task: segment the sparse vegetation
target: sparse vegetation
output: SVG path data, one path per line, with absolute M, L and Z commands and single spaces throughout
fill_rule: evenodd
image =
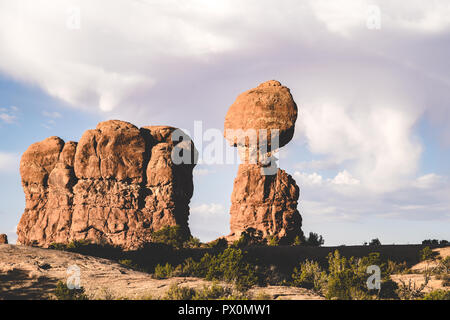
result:
M 59 281 L 56 286 L 54 293 L 54 297 L 55 296 L 57 300 L 88 300 L 88 298 L 86 294 L 85 293 L 84 288 L 76 289 L 69 289 L 65 283 L 61 281 Z
M 440 246 L 445 246 L 450 244 L 450 242 L 447 240 L 429 239 L 425 239 L 427 240 L 423 240 L 422 243 L 423 245 Z
M 172 277 L 172 276 L 174 272 L 174 268 L 168 263 L 167 263 L 163 266 L 159 264 L 155 267 L 154 274 L 153 273 L 154 278 L 159 279 L 164 279 Z
M 428 272 L 424 272 L 424 282 L 420 285 L 418 285 L 410 279 L 407 283 L 405 281 L 401 280 L 400 281 L 400 285 L 396 292 L 401 300 L 413 300 L 420 299 L 424 297 L 424 290 L 427 285 L 429 282 L 430 278 L 430 274 Z
M 169 289 L 166 294 L 163 298 L 165 300 L 248 300 L 248 296 L 241 294 L 234 294 L 230 288 L 218 285 L 217 283 L 214 283 L 210 286 L 205 286 L 201 289 L 197 290 L 192 288 L 185 287 L 175 283 Z
M 321 268 L 317 262 L 307 260 L 298 267 L 294 268 L 292 276 L 292 280 L 291 284 L 294 286 L 301 287 L 314 290 L 316 293 L 323 294 L 328 280 L 326 272 Z
M 421 261 L 425 261 L 428 260 L 433 259 L 434 255 L 433 251 L 428 246 L 424 248 L 420 251 L 420 257 Z
M 309 237 L 305 239 L 305 245 L 312 246 L 321 246 L 323 245 L 325 241 L 324 238 L 316 233 L 312 232 L 310 232 L 309 235 Z
M 450 291 L 448 290 L 434 290 L 424 295 L 423 300 L 450 300 Z
M 192 237 L 184 230 L 180 226 L 176 225 L 177 226 L 167 226 L 157 231 L 152 233 L 152 240 L 154 243 L 158 243 L 167 245 L 177 249 L 183 248 L 186 245 L 193 242 Z

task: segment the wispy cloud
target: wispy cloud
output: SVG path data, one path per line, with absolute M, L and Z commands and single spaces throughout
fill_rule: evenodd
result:
M 5 123 L 10 124 L 14 123 L 17 119 L 18 118 L 17 113 L 18 115 L 19 108 L 15 106 L 9 106 L 11 107 L 6 107 L 0 108 L 0 120 L 4 122 Z

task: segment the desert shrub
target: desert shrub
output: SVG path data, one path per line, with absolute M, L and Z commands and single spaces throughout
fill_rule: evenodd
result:
M 255 270 L 258 278 L 258 284 L 263 285 L 281 285 L 288 280 L 288 276 L 284 273 L 279 271 L 276 265 L 271 265 L 267 267 L 265 266 L 256 266 Z
M 424 281 L 420 286 L 418 285 L 410 279 L 409 280 L 407 284 L 404 280 L 400 280 L 400 284 L 397 290 L 396 289 L 396 293 L 401 300 L 413 300 L 420 299 L 424 297 L 424 290 L 428 283 L 429 283 L 430 277 L 429 273 L 425 271 L 424 277 Z
M 267 244 L 269 239 L 265 238 L 264 237 L 262 231 L 254 229 L 255 228 L 247 228 L 246 230 L 242 232 L 238 240 L 234 241 L 232 245 L 233 247 L 238 248 L 243 248 L 252 245 L 263 245 Z M 272 238 L 275 236 L 270 236 L 268 237 Z
M 172 277 L 174 270 L 173 266 L 168 263 L 167 263 L 163 266 L 159 264 L 156 266 L 154 272 L 153 277 L 157 279 L 164 279 Z
M 296 236 L 293 242 L 293 246 L 294 244 L 295 246 L 304 244 L 304 239 L 302 237 L 298 236 Z
M 380 240 L 378 238 L 374 238 L 376 239 L 372 239 L 369 243 L 369 246 L 380 246 L 381 244 Z
M 119 259 L 123 256 L 123 252 L 121 248 L 112 245 L 105 242 L 93 243 L 88 240 L 75 240 L 66 244 L 62 243 L 54 243 L 49 246 L 49 249 L 52 249 L 77 253 L 103 258 L 115 260 Z
M 267 245 L 270 246 L 277 246 L 279 245 L 279 241 L 278 237 L 274 235 L 271 235 L 267 237 Z
M 252 296 L 252 300 L 271 300 L 272 298 L 272 296 L 268 294 L 264 291 L 261 291 Z
M 229 288 L 224 287 L 217 284 L 218 283 L 214 283 L 210 286 L 205 286 L 200 290 L 196 290 L 196 294 L 194 295 L 193 300 L 212 300 L 227 299 L 227 298 L 232 296 L 233 294 L 232 290 Z
M 175 283 L 176 284 L 172 284 L 162 299 L 165 300 L 192 300 L 196 294 L 195 290 L 191 288 L 180 286 L 179 285 Z
M 450 300 L 450 291 L 448 290 L 434 290 L 424 295 L 423 300 Z
M 436 246 L 440 245 L 442 246 L 450 244 L 448 240 L 429 239 L 425 239 L 427 240 L 423 240 L 422 243 L 423 245 L 427 245 Z
M 294 268 L 292 276 L 292 280 L 291 285 L 298 287 L 302 287 L 307 289 L 311 289 L 318 293 L 323 293 L 326 286 L 328 280 L 326 272 L 322 270 L 322 269 L 317 262 L 307 260 L 298 267 Z
M 369 292 L 366 281 L 368 280 L 367 267 L 371 265 L 378 265 L 382 269 L 379 253 L 372 253 L 368 256 L 359 259 L 342 257 L 337 249 L 334 253 L 330 253 L 328 257 L 328 281 L 326 291 L 326 298 L 331 299 L 345 300 L 366 299 L 373 299 L 375 292 Z
M 445 257 L 447 258 L 442 259 L 439 263 L 439 264 L 437 268 L 440 273 L 449 274 L 450 274 L 450 256 Z
M 195 237 L 190 237 L 188 240 L 183 243 L 183 247 L 186 248 L 198 248 L 202 246 L 201 240 Z
M 54 294 L 57 300 L 88 300 L 88 298 L 86 294 L 85 293 L 84 288 L 76 289 L 69 289 L 65 283 L 61 281 L 59 281 L 56 286 L 55 291 L 54 289 Z
M 309 246 L 322 246 L 324 243 L 325 242 L 322 236 L 320 234 L 320 237 L 317 233 L 311 232 L 310 232 L 308 237 L 305 241 L 305 244 Z
M 152 233 L 151 237 L 153 242 L 167 245 L 178 249 L 183 247 L 185 243 L 189 241 L 192 237 L 186 233 L 187 232 L 178 225 L 174 226 L 167 226 L 159 230 Z
M 241 291 L 244 291 L 253 286 L 258 282 L 258 279 L 255 266 L 247 262 L 241 249 L 235 248 L 228 248 L 216 255 L 205 254 L 198 262 L 191 258 L 186 259 L 182 266 L 182 275 L 187 276 L 191 276 L 204 278 L 208 280 L 216 280 L 229 282 L 235 284 L 236 288 Z
M 423 248 L 420 252 L 420 260 L 423 261 L 432 259 L 434 257 L 434 253 L 433 252 L 428 245 L 427 247 Z
M 209 248 L 210 247 L 216 249 L 223 249 L 228 247 L 228 243 L 226 239 L 224 238 L 220 238 L 208 243 Z
M 119 263 L 120 264 L 127 267 L 131 269 L 138 269 L 138 266 L 136 264 L 135 265 L 131 259 L 122 259 L 118 261 Z
M 411 269 L 408 267 L 406 262 L 399 263 L 391 260 L 388 260 L 387 262 L 385 271 L 387 275 L 398 274 L 406 274 L 411 273 Z
M 202 289 L 195 289 L 182 286 L 178 284 L 172 284 L 162 299 L 165 300 L 246 300 L 249 298 L 247 296 L 241 293 L 235 293 L 229 288 L 220 285 L 216 283 L 209 286 L 205 285 Z
M 245 261 L 243 252 L 240 249 L 228 248 L 216 256 L 212 256 L 205 278 L 208 280 L 221 280 L 235 284 L 236 288 L 240 291 L 244 291 L 257 284 L 258 279 L 256 275 L 255 267 Z

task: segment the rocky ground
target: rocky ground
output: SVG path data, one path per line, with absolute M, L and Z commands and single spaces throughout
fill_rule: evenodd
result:
M 81 272 L 81 284 L 90 299 L 159 299 L 163 297 L 171 285 L 175 283 L 195 289 L 200 289 L 212 283 L 203 279 L 174 277 L 174 278 L 160 280 L 152 278 L 150 274 L 136 271 L 109 260 L 68 252 L 24 246 L 0 244 L 0 299 L 54 299 L 53 292 L 58 281 L 67 281 L 67 268 L 72 265 L 77 265 Z M 268 299 L 308 300 L 323 299 L 308 289 L 278 286 L 269 286 L 267 287 L 254 287 L 249 292 L 251 296 Z M 413 285 L 420 286 L 424 280 L 422 272 L 437 265 L 435 261 L 425 261 L 415 265 L 410 269 L 415 273 L 409 274 L 393 275 L 392 279 L 398 283 L 412 281 Z M 433 276 L 425 288 L 424 292 L 442 288 L 442 281 Z M 450 247 L 433 250 L 442 258 L 450 256 Z M 220 285 L 227 286 L 224 282 Z
M 81 270 L 81 284 L 85 289 L 87 295 L 93 299 L 157 299 L 163 297 L 172 284 L 176 283 L 193 288 L 199 289 L 206 285 L 211 285 L 211 282 L 196 278 L 175 278 L 160 280 L 154 279 L 148 274 L 132 270 L 112 261 L 73 253 L 32 247 L 11 245 L 0 245 L 0 299 L 52 299 L 52 293 L 58 281 L 67 281 L 67 268 L 72 265 L 77 265 Z M 271 299 L 286 299 L 299 300 L 324 299 L 305 289 L 275 286 L 261 288 L 257 287 L 249 291 L 254 297 L 265 296 Z

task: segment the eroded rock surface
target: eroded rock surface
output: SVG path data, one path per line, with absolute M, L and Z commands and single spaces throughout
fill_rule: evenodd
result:
M 56 136 L 31 145 L 22 157 L 20 169 L 26 200 L 26 208 L 17 229 L 19 243 L 46 247 L 52 243 L 66 243 L 72 240 L 90 240 L 94 242 L 104 242 L 128 249 L 138 248 L 151 240 L 151 233 L 165 226 L 180 225 L 189 235 L 188 220 L 190 199 L 193 193 L 192 172 L 195 165 L 193 159 L 195 149 L 191 141 L 172 141 L 172 133 L 178 129 L 166 126 L 145 127 L 140 129 L 127 122 L 113 120 L 100 123 L 95 130 L 86 131 L 78 143 L 65 142 Z M 174 164 L 170 155 L 175 146 L 192 157 L 190 163 Z
M 6 234 L 0 234 L 0 244 L 8 244 L 8 239 Z
M 289 89 L 283 86 L 277 81 L 272 80 L 261 84 L 257 87 L 240 94 L 228 111 L 225 121 L 225 136 L 230 144 L 238 148 L 242 163 L 239 168 L 235 181 L 231 199 L 232 203 L 230 210 L 230 224 L 231 234 L 226 238 L 230 241 L 236 240 L 244 232 L 248 230 L 259 233 L 263 238 L 275 237 L 282 243 L 291 243 L 298 235 L 302 240 L 303 234 L 301 229 L 302 219 L 297 209 L 299 194 L 299 189 L 294 179 L 283 170 L 273 167 L 274 163 L 266 161 L 272 157 L 272 151 L 285 145 L 292 139 L 297 117 L 297 106 L 290 93 Z M 230 130 L 242 130 L 240 134 L 226 134 Z M 256 133 L 257 140 L 248 135 Z M 257 151 L 257 157 L 248 156 Z M 279 139 L 277 143 L 273 144 L 274 138 Z M 266 171 L 269 165 L 272 170 Z M 260 148 L 265 144 L 268 148 Z

